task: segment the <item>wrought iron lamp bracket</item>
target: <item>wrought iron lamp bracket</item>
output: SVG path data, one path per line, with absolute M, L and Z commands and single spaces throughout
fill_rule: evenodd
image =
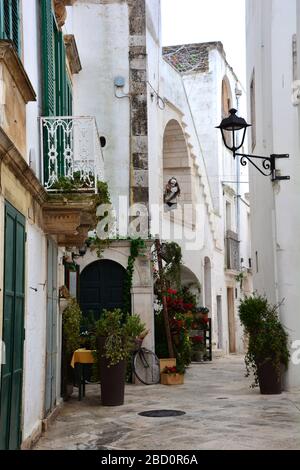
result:
M 276 159 L 283 158 L 289 158 L 289 154 L 273 154 L 269 157 L 259 156 L 247 154 L 233 152 L 234 159 L 236 156 L 241 157 L 240 162 L 242 166 L 246 166 L 249 161 L 262 175 L 267 176 L 271 176 L 272 182 L 276 181 L 285 180 L 290 180 L 290 176 L 278 176 L 276 168 Z M 261 169 L 253 160 L 261 160 Z

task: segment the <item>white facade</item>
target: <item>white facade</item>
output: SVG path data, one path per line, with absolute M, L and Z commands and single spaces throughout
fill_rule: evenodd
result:
M 299 2 L 292 0 L 285 2 L 278 0 L 247 0 L 247 77 L 249 120 L 251 115 L 250 89 L 252 76 L 255 76 L 255 100 L 256 144 L 252 147 L 255 155 L 290 154 L 289 160 L 277 160 L 276 164 L 282 176 L 289 175 L 292 180 L 272 183 L 268 178 L 261 176 L 254 168 L 250 173 L 252 233 L 252 250 L 254 262 L 254 288 L 262 294 L 266 294 L 271 303 L 278 303 L 284 300 L 280 308 L 281 321 L 288 331 L 291 347 L 300 337 L 300 322 L 298 312 L 299 301 L 300 261 L 300 252 L 298 240 L 300 225 L 299 205 L 300 185 L 299 103 L 293 90 L 295 81 L 300 79 L 300 48 L 299 44 L 300 32 L 297 14 L 299 20 Z M 300 386 L 300 367 L 291 361 L 286 376 L 286 389 Z
M 250 279 L 250 286 L 246 287 L 246 291 L 251 291 L 251 276 L 248 272 L 249 244 L 247 188 L 247 184 L 238 185 L 239 180 L 248 183 L 247 172 L 238 169 L 230 154 L 225 150 L 216 127 L 222 119 L 222 80 L 226 77 L 232 98 L 231 104 L 236 108 L 235 88 L 240 86 L 237 78 L 228 64 L 219 42 L 209 48 L 209 69 L 204 73 L 193 73 L 181 74 L 162 57 L 161 46 L 160 1 L 146 1 L 146 36 L 143 41 L 140 36 L 131 36 L 128 27 L 129 12 L 126 2 L 96 2 L 78 1 L 69 9 L 66 29 L 75 35 L 83 69 L 74 79 L 74 115 L 96 115 L 98 127 L 107 140 L 104 155 L 106 175 L 113 203 L 117 208 L 119 195 L 129 198 L 130 178 L 130 154 L 135 143 L 134 138 L 130 138 L 130 66 L 128 60 L 129 45 L 142 46 L 147 45 L 147 101 L 148 135 L 147 139 L 149 169 L 147 173 L 149 192 L 149 206 L 157 205 L 161 207 L 166 175 L 172 176 L 172 170 L 179 181 L 183 195 L 180 202 L 188 200 L 201 206 L 201 222 L 195 231 L 190 223 L 184 225 L 185 235 L 193 241 L 197 232 L 200 243 L 196 250 L 190 249 L 191 245 L 171 234 L 162 233 L 157 224 L 157 207 L 152 211 L 151 235 L 161 234 L 162 239 L 173 239 L 182 246 L 184 269 L 184 282 L 201 285 L 200 301 L 210 307 L 213 320 L 214 346 L 225 352 L 230 350 L 229 337 L 227 289 L 231 289 L 232 303 L 231 333 L 234 337 L 232 351 L 243 351 L 243 343 L 237 313 L 238 301 L 240 297 L 240 285 L 235 279 L 239 271 L 225 269 L 225 233 L 228 229 L 237 234 L 241 244 L 241 256 L 244 260 L 244 271 Z M 231 211 L 231 227 L 225 227 L 226 199 Z M 115 77 L 123 77 L 125 86 L 120 88 L 114 87 Z M 174 229 L 180 232 L 181 226 L 175 213 L 175 221 L 171 225 L 171 233 Z M 171 169 L 164 171 L 164 158 L 168 159 Z M 181 173 L 176 166 L 176 158 L 179 168 L 186 159 L 185 169 Z M 173 148 L 174 164 L 170 163 L 169 148 Z M 82 28 L 82 23 L 89 26 L 89 36 Z M 240 107 L 245 107 L 245 95 L 240 99 Z M 164 228 L 170 213 L 163 216 Z M 171 147 L 178 142 L 178 148 Z M 104 256 L 111 257 L 107 251 Z M 175 138 L 172 144 L 172 134 Z

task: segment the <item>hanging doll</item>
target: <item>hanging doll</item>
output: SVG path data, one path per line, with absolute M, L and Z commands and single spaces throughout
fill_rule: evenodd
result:
M 164 196 L 165 210 L 168 211 L 177 209 L 177 206 L 178 198 L 180 195 L 180 188 L 176 178 L 172 177 L 168 182 L 165 189 Z

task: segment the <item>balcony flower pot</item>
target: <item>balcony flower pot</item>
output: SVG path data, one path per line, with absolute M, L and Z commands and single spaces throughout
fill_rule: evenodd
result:
M 168 373 L 161 373 L 161 384 L 166 385 L 182 385 L 184 382 L 184 374 L 176 373 L 172 374 Z

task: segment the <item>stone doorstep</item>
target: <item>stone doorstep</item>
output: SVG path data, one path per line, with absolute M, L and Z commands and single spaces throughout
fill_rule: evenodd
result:
M 30 450 L 36 445 L 40 438 L 42 434 L 42 422 L 40 422 L 36 428 L 33 431 L 30 436 L 25 439 L 22 443 L 21 446 L 21 450 Z
M 42 420 L 42 431 L 43 433 L 47 431 L 49 428 L 54 422 L 60 413 L 63 407 L 63 402 L 60 402 L 52 411 L 47 417 Z
M 63 406 L 63 401 L 61 401 L 47 417 L 43 419 L 27 438 L 22 442 L 21 446 L 21 450 L 31 450 L 39 440 L 43 433 L 45 433 L 54 422 L 60 413 Z

